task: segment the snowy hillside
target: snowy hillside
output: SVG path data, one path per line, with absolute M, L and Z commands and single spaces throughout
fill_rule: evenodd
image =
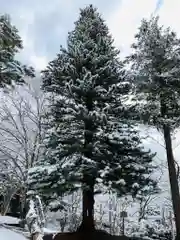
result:
M 28 239 L 23 236 L 22 235 L 10 230 L 3 227 L 0 227 L 0 239 L 5 240 L 26 240 Z

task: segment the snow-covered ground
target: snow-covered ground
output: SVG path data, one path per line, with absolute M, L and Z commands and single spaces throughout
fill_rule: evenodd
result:
M 18 224 L 20 221 L 20 219 L 9 216 L 0 216 L 0 240 L 23 240 L 28 239 L 25 237 L 28 237 L 30 235 L 29 232 L 24 229 L 23 229 L 12 227 L 7 226 L 13 224 Z M 46 228 L 43 228 L 43 231 L 45 235 L 48 234 L 53 234 L 57 233 L 57 231 Z
M 28 239 L 24 237 L 24 236 L 13 231 L 5 228 L 4 227 L 0 227 L 0 239 L 3 240 L 26 240 Z
M 15 224 L 19 224 L 20 220 L 18 218 L 7 216 L 0 216 L 0 224 L 8 224 L 6 225 L 10 224 L 8 225 Z

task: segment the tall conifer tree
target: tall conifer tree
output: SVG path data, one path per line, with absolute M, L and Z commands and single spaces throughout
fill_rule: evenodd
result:
M 172 199 L 176 225 L 176 230 L 177 234 L 176 239 L 180 240 L 180 198 L 178 182 L 178 177 L 176 171 L 176 165 L 173 153 L 171 135 L 176 128 L 179 127 L 180 111 L 180 101 L 179 103 L 180 95 L 180 39 L 178 39 L 175 33 L 169 29 L 159 25 L 158 21 L 159 17 L 152 17 L 149 21 L 144 19 L 142 22 L 138 32 L 135 37 L 136 41 L 132 46 L 133 54 L 127 58 L 131 64 L 134 77 L 135 93 L 138 109 L 138 114 L 140 114 L 143 120 L 150 125 L 155 127 L 163 133 L 164 137 L 168 165 Z M 141 101 L 142 105 L 138 105 Z
M 123 66 L 119 59 L 119 52 L 113 45 L 113 40 L 103 19 L 94 7 L 91 5 L 80 11 L 80 15 L 79 19 L 75 24 L 75 29 L 68 34 L 67 49 L 62 48 L 56 59 L 49 63 L 48 67 L 43 73 L 43 86 L 44 90 L 50 93 L 51 98 L 47 134 L 45 142 L 46 155 L 40 166 L 33 169 L 29 172 L 29 182 L 30 188 L 38 190 L 45 193 L 54 191 L 58 194 L 69 189 L 73 190 L 80 186 L 82 187 L 83 195 L 83 219 L 81 227 L 88 227 L 92 228 L 94 226 L 93 215 L 94 193 L 95 185 L 101 183 L 116 190 L 120 196 L 130 193 L 134 195 L 144 187 L 154 188 L 157 184 L 148 176 L 152 171 L 152 159 L 154 155 L 149 152 L 144 150 L 137 131 L 133 127 L 133 121 L 128 120 L 128 113 L 124 104 L 125 98 L 129 91 L 130 87 L 126 81 Z

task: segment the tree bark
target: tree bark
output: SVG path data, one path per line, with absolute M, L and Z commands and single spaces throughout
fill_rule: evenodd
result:
M 176 170 L 175 163 L 172 146 L 171 134 L 171 130 L 170 126 L 166 123 L 165 122 L 162 126 L 163 128 L 163 132 L 165 144 L 167 159 L 168 165 L 169 177 L 171 193 L 172 202 L 174 215 L 175 219 L 176 233 L 176 240 L 180 240 L 180 197 L 178 181 Z M 167 114 L 167 106 L 165 102 L 164 100 L 163 102 L 163 97 L 161 94 L 160 98 L 161 114 L 162 118 L 166 118 L 165 117 Z
M 83 187 L 82 192 L 83 190 L 82 209 L 82 222 L 79 228 L 77 229 L 80 231 L 92 231 L 95 229 L 94 222 L 94 194 L 95 176 L 90 166 L 89 170 L 87 165 L 83 172 L 82 181 Z M 93 134 L 96 129 L 96 127 L 93 122 L 91 118 L 88 117 L 84 119 L 84 151 L 83 153 L 86 158 L 92 159 L 92 147 L 91 147 L 93 140 Z M 89 112 L 93 110 L 93 104 L 92 99 L 89 95 L 86 100 L 86 105 Z
M 180 198 L 178 181 L 176 171 L 174 158 L 173 154 L 171 137 L 170 133 L 170 127 L 165 124 L 164 123 L 163 130 L 165 143 L 167 158 L 169 174 L 170 185 L 171 189 L 171 193 L 173 208 L 175 218 L 176 234 L 176 240 L 180 240 Z
M 86 231 L 86 232 L 90 231 L 90 232 L 94 230 L 95 229 L 94 220 L 94 183 L 93 179 L 92 179 L 88 181 L 87 178 L 83 177 L 85 178 L 84 183 L 87 185 L 85 186 L 87 187 L 83 188 L 82 211 L 82 222 L 79 228 L 78 227 L 78 231 Z

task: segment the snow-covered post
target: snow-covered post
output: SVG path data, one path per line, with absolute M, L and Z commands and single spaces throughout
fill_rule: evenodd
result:
M 42 225 L 43 225 L 41 220 L 41 216 L 38 215 L 38 212 L 36 208 L 35 203 L 37 200 L 37 198 L 39 201 L 39 197 L 38 199 L 36 195 L 35 200 L 34 198 L 33 200 L 34 196 L 31 195 L 31 197 L 29 201 L 29 211 L 27 213 L 26 218 L 26 222 L 29 229 L 29 231 L 31 235 L 31 239 L 34 240 L 43 240 L 43 234 Z

